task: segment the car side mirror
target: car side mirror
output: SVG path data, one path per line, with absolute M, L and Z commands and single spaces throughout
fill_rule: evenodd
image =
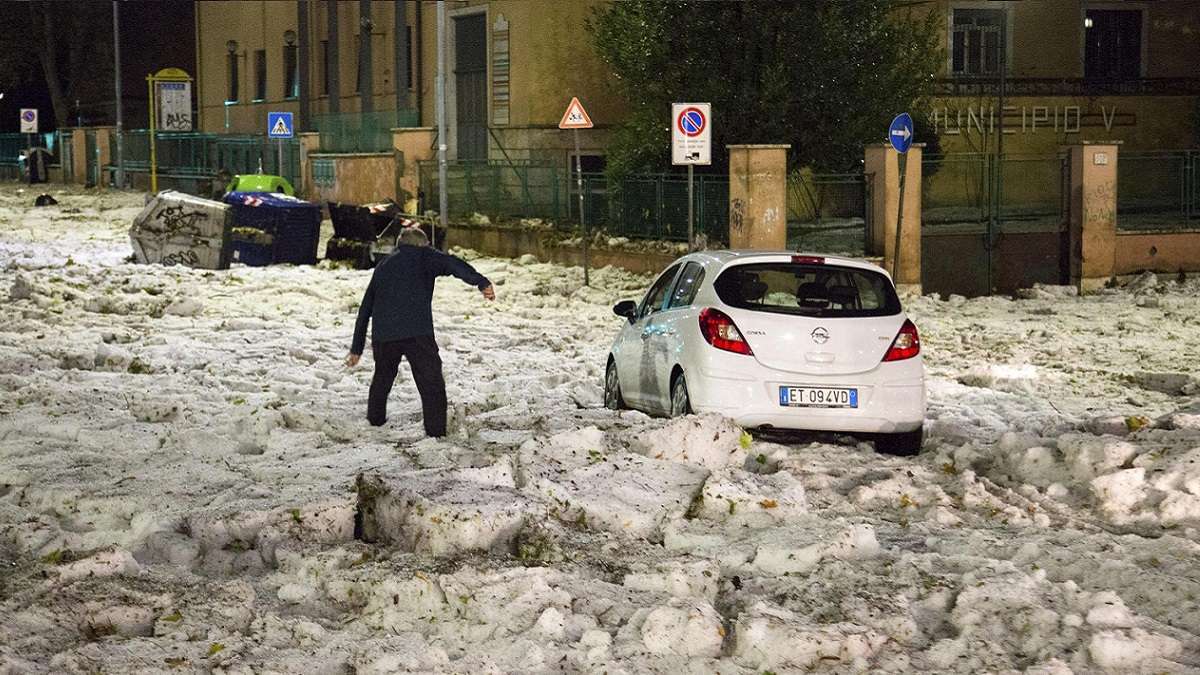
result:
M 627 318 L 631 324 L 635 321 L 637 313 L 637 306 L 635 302 L 631 300 L 625 300 L 617 303 L 613 308 L 613 314 Z

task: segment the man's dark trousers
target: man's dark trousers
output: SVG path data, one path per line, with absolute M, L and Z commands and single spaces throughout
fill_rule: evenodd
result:
M 375 426 L 385 424 L 387 401 L 402 359 L 407 357 L 422 403 L 424 429 L 427 435 L 433 437 L 445 436 L 447 420 L 447 399 L 438 347 L 432 334 L 396 340 L 372 343 L 375 368 L 369 394 L 368 409 L 368 421 Z

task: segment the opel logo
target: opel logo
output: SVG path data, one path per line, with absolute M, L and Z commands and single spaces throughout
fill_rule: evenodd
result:
M 823 327 L 817 327 L 812 331 L 810 335 L 814 343 L 819 344 L 823 344 L 827 342 L 829 338 L 829 332 Z

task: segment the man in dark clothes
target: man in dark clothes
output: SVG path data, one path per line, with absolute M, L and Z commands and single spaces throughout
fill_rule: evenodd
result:
M 496 298 L 491 282 L 462 260 L 429 247 L 428 237 L 418 228 L 406 228 L 401 234 L 395 251 L 377 265 L 360 306 L 347 365 L 352 367 L 358 364 L 364 348 L 368 321 L 372 321 L 372 346 L 375 368 L 370 388 L 367 417 L 371 425 L 380 426 L 386 422 L 386 404 L 402 358 L 407 357 L 421 398 L 425 431 L 432 438 L 446 435 L 447 401 L 441 361 L 434 335 L 431 304 L 436 277 L 451 275 L 477 287 L 488 301 Z

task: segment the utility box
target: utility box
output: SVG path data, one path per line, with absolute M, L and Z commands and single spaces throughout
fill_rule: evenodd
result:
M 175 191 L 163 191 L 151 198 L 144 209 L 135 218 L 129 234 L 136 261 L 145 264 L 181 265 L 206 269 L 227 269 L 230 263 L 230 249 L 233 215 L 231 208 L 226 204 Z

